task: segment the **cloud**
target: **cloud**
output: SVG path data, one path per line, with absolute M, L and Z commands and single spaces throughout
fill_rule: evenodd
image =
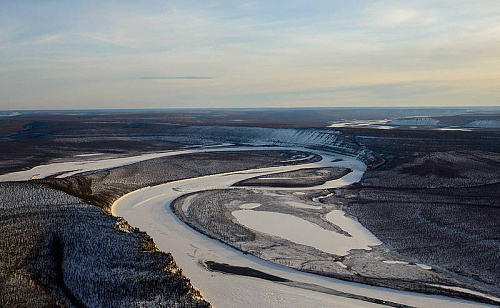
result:
M 390 28 L 404 26 L 414 26 L 416 27 L 433 24 L 439 21 L 439 17 L 431 8 L 421 9 L 392 5 L 388 6 L 379 4 L 378 3 L 371 6 L 367 9 L 367 12 L 370 17 L 370 24 L 377 27 Z
M 209 79 L 213 79 L 216 77 L 198 76 L 164 76 L 159 77 L 141 77 L 137 79 L 148 80 L 170 80 L 175 79 L 175 80 L 179 79 L 196 80 Z
M 362 93 L 369 94 L 381 98 L 392 98 L 413 97 L 425 94 L 453 90 L 455 87 L 447 83 L 434 81 L 413 81 L 411 82 L 400 82 L 373 84 L 350 86 L 341 86 L 325 88 L 318 88 L 304 89 L 293 91 L 259 93 L 248 95 L 235 95 L 232 97 L 239 99 L 249 101 L 253 101 L 275 99 L 283 97 L 289 98 L 293 96 L 308 96 L 312 94 L 323 94 L 344 92 L 353 93 Z
M 28 40 L 19 41 L 14 43 L 9 43 L 2 45 L 0 45 L 0 50 L 5 49 L 28 47 L 33 46 L 52 43 L 60 41 L 66 38 L 65 34 L 60 33 L 58 34 L 45 35 Z

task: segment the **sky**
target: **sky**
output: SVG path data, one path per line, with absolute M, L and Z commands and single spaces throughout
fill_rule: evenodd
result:
M 369 1 L 359 0 L 216 1 L 120 0 L 112 1 L 0 0 L 0 110 L 60 109 L 167 108 L 340 107 L 500 106 L 500 0 Z

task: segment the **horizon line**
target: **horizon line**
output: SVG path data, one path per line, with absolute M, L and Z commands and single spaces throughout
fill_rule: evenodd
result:
M 54 112 L 77 111 L 159 111 L 166 110 L 164 111 L 177 110 L 271 110 L 275 109 L 290 110 L 325 110 L 332 109 L 330 110 L 339 109 L 477 109 L 500 109 L 500 105 L 496 106 L 491 106 L 487 105 L 481 106 L 474 105 L 476 106 L 406 106 L 402 107 L 386 106 L 363 106 L 341 107 L 340 106 L 334 107 L 163 107 L 141 108 L 101 108 L 79 109 L 0 109 L 0 113 L 32 112 Z

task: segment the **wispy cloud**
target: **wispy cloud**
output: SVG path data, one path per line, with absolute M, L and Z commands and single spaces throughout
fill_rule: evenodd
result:
M 198 76 L 160 76 L 158 77 L 155 76 L 151 77 L 141 77 L 137 79 L 148 80 L 175 80 L 179 79 L 196 80 L 210 79 L 214 79 L 216 77 Z
M 61 40 L 65 38 L 65 35 L 61 34 L 55 34 L 51 35 L 46 35 L 28 40 L 20 41 L 14 43 L 8 44 L 0 45 L 0 50 L 3 49 L 7 49 L 19 47 L 23 48 L 31 46 L 53 43 Z
M 447 83 L 431 81 L 415 81 L 413 82 L 402 82 L 375 84 L 368 85 L 344 86 L 325 88 L 302 89 L 294 91 L 278 92 L 257 93 L 249 95 L 235 95 L 233 96 L 239 100 L 254 101 L 276 99 L 283 97 L 289 98 L 293 96 L 306 96 L 312 94 L 323 94 L 343 92 L 360 93 L 368 93 L 379 98 L 393 98 L 414 97 L 425 94 L 447 91 L 454 89 L 455 87 Z
M 385 28 L 402 27 L 406 26 L 409 27 L 418 27 L 433 24 L 439 21 L 439 16 L 431 7 L 421 8 L 412 7 L 412 2 L 407 2 L 404 4 L 398 2 L 394 3 L 374 2 L 365 9 L 365 11 L 368 15 L 372 26 Z

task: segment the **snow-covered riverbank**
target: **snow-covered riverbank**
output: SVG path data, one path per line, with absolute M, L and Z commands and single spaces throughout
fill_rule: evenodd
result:
M 50 176 L 61 177 L 68 177 L 79 173 L 107 169 L 128 165 L 147 160 L 162 157 L 201 152 L 208 151 L 205 147 L 204 149 L 195 149 L 171 151 L 153 153 L 113 158 L 98 158 L 99 153 L 75 155 L 81 158 L 73 161 L 51 163 L 37 166 L 28 170 L 9 173 L 0 175 L 0 182 L 15 181 L 25 181 L 35 179 L 42 179 Z M 231 150 L 226 147 L 231 144 L 224 144 L 220 146 L 207 147 L 212 151 L 226 151 Z
M 267 147 L 233 147 L 190 149 L 117 158 L 98 158 L 94 155 L 73 162 L 57 163 L 40 166 L 29 170 L 0 176 L 0 181 L 20 181 L 51 176 L 64 177 L 81 172 L 99 170 L 117 167 L 158 157 L 204 152 L 263 150 L 299 150 L 317 153 L 323 157 L 321 161 L 307 164 L 256 169 L 205 176 L 177 181 L 138 190 L 124 196 L 115 203 L 113 213 L 118 216 L 123 216 L 132 226 L 137 227 L 151 235 L 160 250 L 172 253 L 176 261 L 196 287 L 200 289 L 205 297 L 217 307 L 302 307 L 306 306 L 343 307 L 357 307 L 374 306 L 377 299 L 404 305 L 425 307 L 434 306 L 453 307 L 459 305 L 465 307 L 483 306 L 481 304 L 443 297 L 425 295 L 375 287 L 342 281 L 297 271 L 244 254 L 226 245 L 205 236 L 187 226 L 171 212 L 169 205 L 176 198 L 186 193 L 209 189 L 226 188 L 239 181 L 272 173 L 291 171 L 302 168 L 339 167 L 348 168 L 353 171 L 342 177 L 308 189 L 321 189 L 338 187 L 359 181 L 367 167 L 361 162 L 351 157 L 301 148 Z M 286 284 L 254 278 L 211 272 L 203 265 L 204 261 L 210 261 L 254 269 L 292 281 Z M 360 249 L 368 249 L 377 244 L 376 239 L 370 232 L 351 218 L 345 217 L 343 212 L 335 210 L 328 217 L 333 223 L 343 225 L 351 233 L 357 233 L 366 238 L 375 239 Z M 303 194 L 304 188 L 286 187 L 279 190 L 298 190 L 295 194 Z M 272 187 L 253 187 L 259 190 L 276 190 Z M 289 206 L 309 208 L 305 203 L 301 206 L 294 204 Z M 248 208 L 240 207 L 246 210 L 256 208 L 254 204 Z M 348 244 L 345 251 L 355 247 Z
M 301 168 L 331 166 L 335 164 L 350 168 L 354 171 L 339 180 L 326 183 L 324 187 L 337 187 L 359 181 L 364 171 L 364 165 L 350 157 L 345 157 L 339 162 L 332 162 L 339 156 L 323 153 L 323 160 L 317 163 L 294 166 L 286 166 L 242 171 L 183 180 L 152 187 L 145 188 L 123 196 L 114 205 L 112 214 L 124 217 L 131 225 L 147 232 L 154 240 L 160 250 L 171 252 L 177 263 L 191 280 L 201 291 L 205 298 L 217 307 L 355 307 L 375 306 L 375 304 L 350 298 L 335 296 L 317 290 L 324 288 L 388 301 L 411 306 L 428 307 L 432 306 L 453 307 L 460 305 L 464 307 L 482 306 L 480 304 L 444 297 L 430 296 L 369 286 L 303 273 L 244 254 L 228 246 L 207 237 L 188 227 L 173 214 L 169 206 L 172 201 L 183 194 L 202 190 L 228 187 L 232 184 L 247 178 L 270 173 L 295 170 Z M 205 261 L 212 261 L 251 268 L 296 282 L 319 286 L 315 291 L 260 279 L 223 274 L 209 271 L 201 265 Z

